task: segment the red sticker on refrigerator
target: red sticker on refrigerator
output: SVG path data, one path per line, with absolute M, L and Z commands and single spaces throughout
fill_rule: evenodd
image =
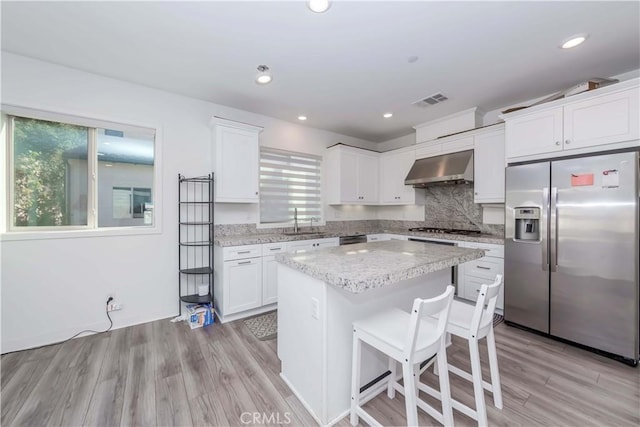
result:
M 593 185 L 594 181 L 594 175 L 592 174 L 572 174 L 571 177 L 571 186 L 588 186 Z

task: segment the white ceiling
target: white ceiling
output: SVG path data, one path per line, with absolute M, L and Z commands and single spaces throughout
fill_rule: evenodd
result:
M 309 12 L 304 1 L 261 2 L 1 2 L 2 50 L 295 122 L 301 113 L 310 117 L 305 125 L 377 142 L 412 133 L 412 126 L 475 106 L 488 111 L 562 90 L 587 78 L 612 76 L 640 68 L 640 2 L 454 2 L 336 1 L 325 15 Z M 259 86 L 253 82 L 257 65 L 268 64 L 275 78 L 269 86 Z M 561 41 L 576 33 L 589 33 L 587 42 L 571 51 L 557 48 Z M 439 91 L 450 98 L 445 103 L 425 108 L 410 104 Z M 383 112 L 393 111 L 392 119 L 382 119 Z M 419 56 L 416 63 L 408 63 L 409 56 Z

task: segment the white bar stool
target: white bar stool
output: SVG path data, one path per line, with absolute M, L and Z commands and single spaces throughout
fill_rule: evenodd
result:
M 484 396 L 484 388 L 492 393 L 495 407 L 499 409 L 503 407 L 499 372 L 493 325 L 493 320 L 498 294 L 503 283 L 501 275 L 497 275 L 493 284 L 489 285 L 485 284 L 481 286 L 475 306 L 461 301 L 453 301 L 446 332 L 468 340 L 472 372 L 471 374 L 450 364 L 448 366 L 449 371 L 473 383 L 476 409 L 473 409 L 451 398 L 453 408 L 476 420 L 479 426 L 488 426 L 487 414 Z M 482 375 L 478 341 L 483 338 L 487 339 L 488 356 L 490 369 L 491 383 L 484 381 Z
M 382 425 L 363 409 L 362 405 L 386 389 L 389 398 L 395 398 L 395 390 L 404 395 L 408 425 L 415 426 L 418 422 L 418 406 L 441 423 L 448 426 L 453 425 L 453 419 L 446 356 L 445 331 L 455 288 L 449 285 L 443 295 L 430 299 L 415 298 L 411 314 L 398 309 L 388 311 L 354 322 L 353 327 L 352 383 L 350 421 L 352 425 L 356 426 L 360 417 L 372 426 Z M 377 386 L 360 394 L 360 377 L 361 347 L 364 342 L 389 356 L 389 366 L 390 374 L 387 380 L 381 383 L 383 387 Z M 440 394 L 419 381 L 420 363 L 430 358 L 434 358 L 429 365 L 437 358 L 440 371 L 439 376 Z M 418 398 L 418 389 L 425 391 L 429 390 L 442 398 L 442 413 Z M 402 364 L 404 387 L 399 384 L 396 373 L 397 361 Z

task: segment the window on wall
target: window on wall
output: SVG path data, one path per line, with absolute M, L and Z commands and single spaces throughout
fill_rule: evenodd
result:
M 309 222 L 313 217 L 315 222 L 322 221 L 321 174 L 321 156 L 297 153 L 262 147 L 260 153 L 260 223 L 265 224 L 274 224 L 289 223 L 293 221 L 295 208 L 297 210 L 299 223 Z
M 109 123 L 102 127 L 99 122 L 70 117 L 57 120 L 7 115 L 7 134 L 9 141 L 8 175 L 9 189 L 9 231 L 84 229 L 110 227 L 153 226 L 154 151 L 155 130 Z

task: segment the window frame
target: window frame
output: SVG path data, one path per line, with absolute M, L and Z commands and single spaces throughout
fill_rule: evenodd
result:
M 161 130 L 159 125 L 133 124 L 126 121 L 98 118 L 91 118 L 79 115 L 54 112 L 26 107 L 2 104 L 0 108 L 2 127 L 0 134 L 0 139 L 7 149 L 2 150 L 5 157 L 0 159 L 6 167 L 6 174 L 2 177 L 5 182 L 3 186 L 4 210 L 5 217 L 0 226 L 0 241 L 106 236 L 157 234 L 162 233 L 161 196 L 162 192 L 161 153 Z M 14 175 L 15 171 L 14 158 L 14 147 L 13 116 L 88 127 L 88 144 L 87 151 L 88 161 L 87 180 L 88 186 L 87 199 L 87 225 L 40 226 L 13 226 L 15 212 Z M 152 195 L 154 203 L 153 225 L 99 227 L 97 215 L 98 205 L 98 180 L 97 131 L 102 128 L 147 130 L 154 133 L 154 155 L 153 188 Z
M 325 213 L 324 194 L 323 188 L 324 184 L 324 175 L 325 171 L 324 160 L 324 156 L 318 154 L 299 152 L 283 149 L 276 147 L 264 146 L 260 146 L 259 155 L 259 163 L 258 168 L 259 184 L 260 186 L 260 164 L 262 153 L 262 149 L 273 150 L 285 154 L 290 154 L 296 156 L 307 156 L 317 158 L 320 160 L 319 174 L 320 174 L 320 184 L 319 188 L 321 197 L 320 198 L 320 218 L 318 222 L 314 221 L 313 226 L 322 226 L 326 225 Z M 256 227 L 258 229 L 289 228 L 293 226 L 293 221 L 285 222 L 270 222 L 262 223 L 261 210 L 261 202 L 258 207 L 258 211 Z M 306 226 L 309 224 L 301 223 L 299 222 L 298 226 Z

